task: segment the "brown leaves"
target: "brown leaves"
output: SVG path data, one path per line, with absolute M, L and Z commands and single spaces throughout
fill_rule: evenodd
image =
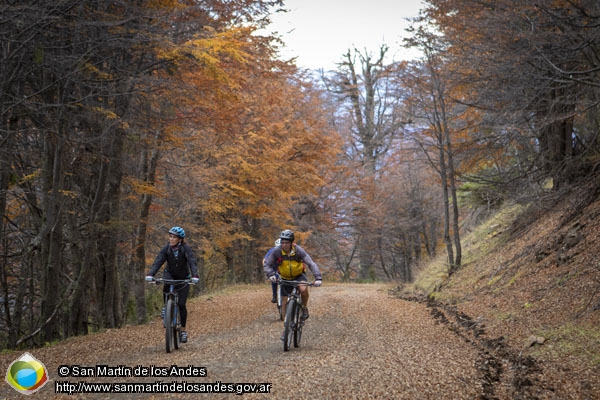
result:
M 385 293 L 386 285 L 328 285 L 310 291 L 311 316 L 306 323 L 300 347 L 284 353 L 281 341 L 282 322 L 277 318 L 275 306 L 270 301 L 270 286 L 266 285 L 237 287 L 212 295 L 210 299 L 202 297 L 188 301 L 189 319 L 188 324 L 189 342 L 173 353 L 166 354 L 164 348 L 164 330 L 156 315 L 148 325 L 128 327 L 73 339 L 45 349 L 36 349 L 29 351 L 48 368 L 51 379 L 57 379 L 57 367 L 63 364 L 126 366 L 185 366 L 207 367 L 208 376 L 204 378 L 185 378 L 189 383 L 240 382 L 271 382 L 274 398 L 294 398 L 299 394 L 307 398 L 339 399 L 390 398 L 404 399 L 427 398 L 445 399 L 476 398 L 479 392 L 476 371 L 472 366 L 475 358 L 473 348 L 441 326 L 433 323 L 425 306 L 389 298 Z M 0 367 L 5 367 L 21 354 L 12 353 L 0 356 Z M 53 396 L 53 386 L 44 389 L 47 399 Z M 140 381 L 140 378 L 120 378 L 115 381 Z M 0 394 L 12 395 L 6 384 Z M 86 381 L 101 381 L 98 377 Z M 211 395 L 217 399 L 225 395 Z M 160 378 L 169 382 L 176 379 Z

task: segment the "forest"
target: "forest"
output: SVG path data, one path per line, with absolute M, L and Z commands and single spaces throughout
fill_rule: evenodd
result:
M 439 253 L 447 254 L 447 275 L 461 268 L 461 227 L 486 216 L 506 201 L 530 201 L 557 193 L 600 171 L 600 3 L 596 0 L 542 0 L 532 3 L 513 0 L 426 0 L 403 45 L 422 54 L 413 60 L 392 60 L 389 43 L 374 49 L 348 49 L 333 71 L 306 71 L 278 55 L 283 43 L 277 35 L 260 34 L 274 12 L 285 12 L 285 0 L 51 0 L 1 1 L 0 116 L 0 349 L 39 345 L 108 328 L 147 321 L 150 310 L 144 276 L 172 226 L 182 226 L 199 260 L 201 283 L 195 289 L 197 294 L 236 283 L 264 282 L 261 260 L 282 229 L 291 229 L 323 271 L 326 280 L 366 282 L 377 280 L 411 281 L 416 268 Z

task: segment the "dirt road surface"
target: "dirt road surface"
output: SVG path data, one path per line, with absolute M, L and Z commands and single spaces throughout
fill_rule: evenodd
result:
M 281 340 L 282 326 L 270 301 L 270 285 L 238 287 L 214 295 L 196 298 L 189 302 L 189 342 L 171 354 L 165 354 L 163 323 L 157 315 L 148 325 L 129 327 L 71 339 L 42 349 L 26 350 L 46 367 L 50 381 L 30 398 L 78 399 L 83 398 L 116 399 L 198 398 L 197 393 L 141 394 L 124 393 L 70 394 L 56 393 L 71 388 L 82 389 L 81 383 L 145 383 L 146 388 L 155 388 L 157 382 L 174 388 L 174 384 L 181 383 L 190 390 L 204 390 L 209 385 L 228 386 L 234 390 L 267 390 L 271 393 L 245 393 L 241 398 L 280 399 L 304 398 L 313 399 L 479 399 L 528 398 L 528 394 L 516 393 L 507 381 L 496 376 L 511 368 L 505 360 L 499 359 L 455 328 L 442 313 L 422 303 L 395 298 L 389 294 L 390 284 L 326 284 L 319 288 L 312 288 L 309 306 L 311 315 L 306 323 L 300 347 L 284 352 Z M 5 375 L 10 364 L 22 355 L 24 350 L 0 355 L 0 366 Z M 0 398 L 24 399 L 4 381 L 0 389 Z M 171 365 L 189 368 L 184 374 L 198 373 L 207 375 L 198 377 L 172 375 Z M 93 376 L 59 376 L 60 365 L 68 371 L 92 371 Z M 118 377 L 98 377 L 97 365 L 107 365 Z M 153 369 L 155 375 L 164 371 L 171 376 L 123 376 L 128 372 L 137 375 Z M 236 394 L 202 394 L 209 399 L 240 398 Z M 112 386 L 113 390 L 127 389 L 127 386 Z

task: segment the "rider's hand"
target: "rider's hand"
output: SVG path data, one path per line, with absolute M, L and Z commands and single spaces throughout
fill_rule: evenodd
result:
M 148 275 L 145 277 L 145 281 L 148 282 L 153 282 L 154 278 L 152 275 Z
M 274 283 L 278 280 L 277 279 L 276 275 L 273 275 L 269 277 L 270 281 Z
M 314 282 L 314 286 L 317 287 L 321 286 L 322 285 L 322 281 L 321 280 L 317 280 Z
M 192 277 L 191 282 L 192 280 L 192 284 L 198 284 L 199 282 L 199 278 L 197 277 Z

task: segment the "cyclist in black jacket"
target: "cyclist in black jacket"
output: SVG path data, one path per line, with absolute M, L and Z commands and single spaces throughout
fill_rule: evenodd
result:
M 199 282 L 196 258 L 190 246 L 184 240 L 185 236 L 185 232 L 181 227 L 175 226 L 169 230 L 169 243 L 161 249 L 156 258 L 146 277 L 146 281 L 152 281 L 153 277 L 166 261 L 167 265 L 163 275 L 163 279 L 182 280 L 192 277 L 192 283 L 196 284 Z M 186 303 L 189 292 L 189 285 L 183 285 L 177 289 L 178 295 L 178 304 L 180 311 L 182 329 L 179 340 L 183 343 L 187 342 L 188 336 L 185 330 L 187 318 L 187 312 Z M 165 294 L 169 289 L 166 283 L 162 289 Z

